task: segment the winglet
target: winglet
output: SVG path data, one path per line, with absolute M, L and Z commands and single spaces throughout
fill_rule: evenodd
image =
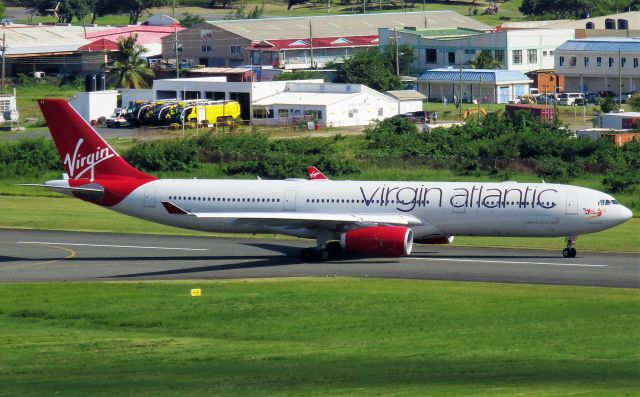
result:
M 170 202 L 166 201 L 162 201 L 162 205 L 164 206 L 168 213 L 172 214 L 181 215 L 188 215 L 189 213 L 183 209 L 177 206 Z
M 307 166 L 307 171 L 308 179 L 311 180 L 328 180 L 328 178 L 320 171 L 314 166 L 309 166 L 308 168 Z

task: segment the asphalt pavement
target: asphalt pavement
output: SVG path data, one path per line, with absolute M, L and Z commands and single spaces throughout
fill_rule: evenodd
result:
M 562 257 L 560 251 L 460 247 L 455 245 L 415 246 L 411 256 L 400 258 L 375 258 L 363 256 L 347 256 L 336 261 L 303 263 L 299 258 L 300 248 L 312 245 L 311 241 L 298 240 L 221 238 L 40 231 L 1 229 L 0 234 L 0 282 L 31 282 L 85 280 L 157 280 L 285 277 L 315 276 L 324 277 L 343 276 L 544 284 L 640 288 L 640 257 L 636 254 L 604 253 L 581 251 L 578 244 L 578 257 L 569 259 Z

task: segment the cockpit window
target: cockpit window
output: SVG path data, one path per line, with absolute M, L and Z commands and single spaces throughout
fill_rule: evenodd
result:
M 616 205 L 619 205 L 619 202 L 616 200 L 611 200 L 612 203 Z
M 598 206 L 604 205 L 605 201 L 606 200 L 601 200 L 598 202 Z
M 606 200 L 605 205 L 611 205 L 611 201 L 610 200 Z

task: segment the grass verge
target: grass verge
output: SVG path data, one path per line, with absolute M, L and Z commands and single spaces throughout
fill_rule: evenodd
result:
M 640 328 L 640 300 L 636 290 L 597 288 L 391 280 L 327 278 L 313 279 L 123 283 L 57 283 L 0 285 L 0 395 L 112 396 L 117 395 L 156 396 L 192 395 L 247 396 L 372 396 L 422 396 L 551 395 L 609 396 L 634 395 L 640 387 Z M 191 287 L 202 287 L 204 296 L 192 299 L 188 292 Z
M 0 227 L 9 228 L 17 228 L 124 233 L 143 233 L 154 234 L 223 236 L 218 234 L 205 233 L 165 226 L 123 215 L 80 200 L 62 197 L 18 196 L 2 196 L 0 200 L 2 217 L 0 221 Z M 640 252 L 640 218 L 633 218 L 624 224 L 602 232 L 580 236 L 577 248 L 581 250 L 631 252 Z M 517 247 L 547 249 L 561 249 L 564 245 L 563 238 L 509 238 L 487 237 L 460 237 L 455 240 L 454 244 L 477 246 Z

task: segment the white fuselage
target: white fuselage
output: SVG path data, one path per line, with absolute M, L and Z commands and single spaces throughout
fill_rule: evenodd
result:
M 531 183 L 422 182 L 269 180 L 174 180 L 164 179 L 146 183 L 135 190 L 112 209 L 122 213 L 164 224 L 197 230 L 230 233 L 279 233 L 302 237 L 316 238 L 322 226 L 300 228 L 276 227 L 260 222 L 236 222 L 232 219 L 201 218 L 169 214 L 161 203 L 166 200 L 189 212 L 213 213 L 278 212 L 332 214 L 408 214 L 421 220 L 423 225 L 411 226 L 416 239 L 441 236 L 467 235 L 472 236 L 529 236 L 546 237 L 576 235 L 600 231 L 624 222 L 630 215 L 630 211 L 622 205 L 604 202 L 614 201 L 611 196 L 591 189 L 567 185 Z

